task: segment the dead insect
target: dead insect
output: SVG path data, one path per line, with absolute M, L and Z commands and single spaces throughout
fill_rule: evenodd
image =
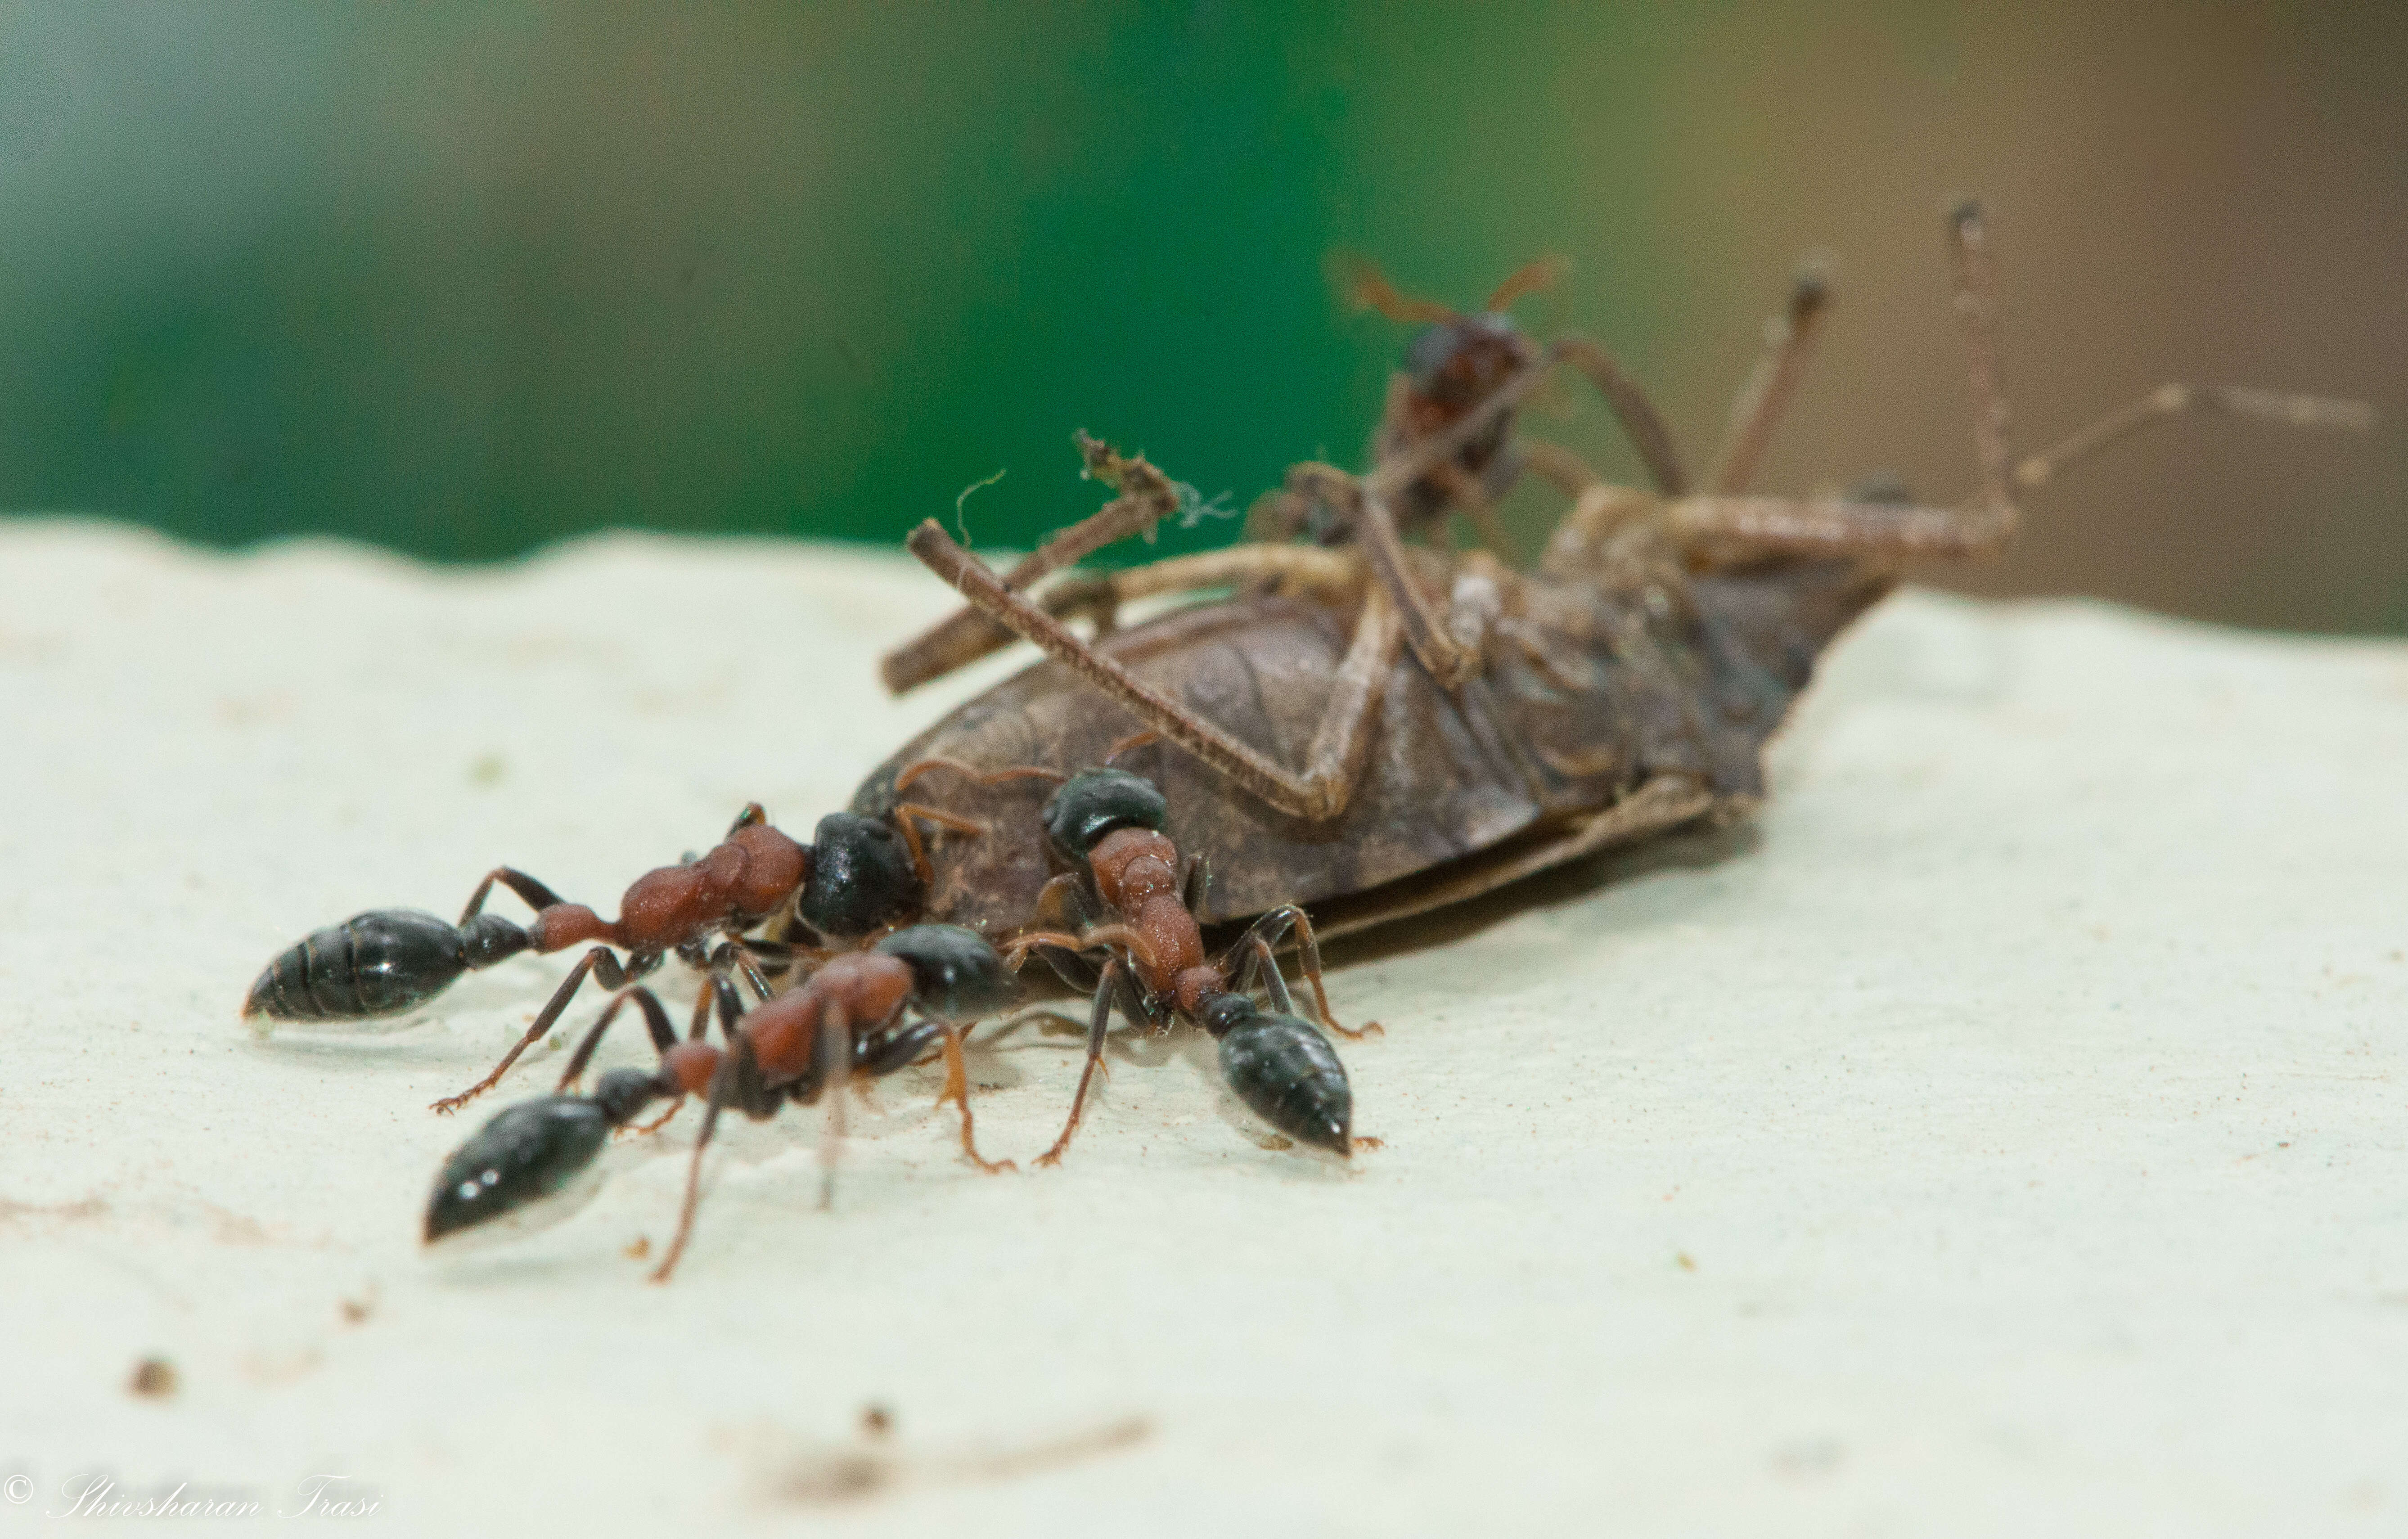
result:
M 1760 755 L 1833 638 L 1892 587 L 1906 558 L 1993 552 L 2018 525 L 2009 482 L 2030 486 L 2150 417 L 2200 405 L 2297 424 L 2365 427 L 2363 405 L 2243 390 L 2161 392 L 2009 471 L 2005 410 L 1994 381 L 1990 266 L 1980 209 L 1967 203 L 1946 222 L 1957 301 L 1969 352 L 1979 494 L 1967 509 L 1919 508 L 1885 490 L 1853 497 L 1750 496 L 1745 489 L 1828 297 L 1820 278 L 1802 280 L 1745 389 L 1705 490 L 1696 493 L 1652 406 L 1591 343 L 1528 344 L 1497 313 L 1469 322 L 1433 309 L 1393 400 L 1380 463 L 1363 477 L 1309 465 L 1291 476 L 1279 525 L 1319 528 L 1324 544 L 1254 543 L 1026 590 L 1070 561 L 1175 511 L 1175 483 L 1150 464 L 1082 439 L 1088 469 L 1121 496 L 999 577 L 924 522 L 909 546 L 971 605 L 884 660 L 889 686 L 906 689 L 1022 636 L 1052 658 L 964 704 L 895 755 L 855 793 L 854 813 L 883 818 L 931 765 L 955 767 L 941 804 L 990 831 L 936 853 L 927 911 L 1006 935 L 1026 923 L 1052 876 L 1035 778 L 1125 755 L 1161 788 L 1168 809 L 1162 830 L 1179 849 L 1210 854 L 1217 881 L 1193 906 L 1205 924 L 1234 924 L 1288 904 L 1309 905 L 1325 938 L 1454 903 L 1598 851 L 1699 820 L 1742 815 L 1765 791 Z M 1498 431 L 1549 369 L 1569 360 L 1599 382 L 1657 482 L 1653 493 L 1604 485 L 1567 455 Z M 1514 570 L 1487 554 L 1404 545 L 1521 462 L 1541 466 L 1578 491 L 1534 571 Z M 1233 586 L 1237 594 L 1118 629 L 1119 608 L 1141 598 Z M 1093 640 L 1063 623 L 1083 614 L 1097 622 Z
M 963 1151 L 988 1172 L 1010 1168 L 977 1153 L 961 1044 L 965 1024 L 993 1015 L 1013 1002 L 1018 991 L 1004 960 L 985 939 L 958 926 L 919 925 L 894 931 L 866 949 L 825 961 L 801 986 L 744 1011 L 733 981 L 715 974 L 695 1010 L 692 1032 L 681 1041 L 657 996 L 640 984 L 618 992 L 573 1053 L 556 1093 L 515 1104 L 494 1116 L 448 1159 L 434 1186 L 423 1229 L 429 1244 L 472 1230 L 486 1233 L 552 1221 L 592 1194 L 595 1160 L 609 1135 L 657 1100 L 703 1096 L 706 1105 L 676 1233 L 652 1278 L 666 1281 L 690 1237 L 698 1200 L 701 1163 L 724 1109 L 766 1120 L 788 1103 L 812 1104 L 828 1098 L 823 1178 L 830 1181 L 842 1128 L 842 1091 L 852 1075 L 882 1076 L 938 1051 L 947 1067 L 947 1084 L 939 1100 L 958 1104 Z M 613 1021 L 629 1003 L 643 1016 L 661 1058 L 655 1070 L 618 1069 L 603 1074 L 590 1096 L 573 1091 Z M 703 1038 L 713 1005 L 727 1044 L 723 1048 Z
M 1075 1133 L 1115 1006 L 1127 1019 L 1165 1028 L 1175 1018 L 1201 1026 L 1217 1043 L 1222 1074 L 1240 1099 L 1279 1132 L 1346 1158 L 1354 1151 L 1351 1089 L 1342 1065 L 1319 1028 L 1296 1015 L 1273 947 L 1295 931 L 1322 1019 L 1347 1036 L 1329 1013 L 1312 924 L 1300 908 L 1284 904 L 1263 914 L 1217 960 L 1209 958 L 1194 911 L 1209 885 L 1209 867 L 1200 857 L 1185 860 L 1163 831 L 1168 807 L 1155 785 L 1125 770 L 1102 767 L 1069 777 L 1046 802 L 1039 818 L 1054 855 L 1070 869 L 1040 891 L 1037 914 L 1079 928 L 1025 931 L 1010 943 L 1011 957 L 1041 949 L 1067 981 L 1094 994 L 1085 1060 L 1063 1133 L 1038 1163 L 1057 1164 Z M 1268 993 L 1272 1009 L 1265 1012 L 1249 996 L 1257 984 Z M 1117 915 L 1116 924 L 1091 923 L 1100 909 Z M 1107 958 L 1097 968 L 1085 962 L 1098 951 Z

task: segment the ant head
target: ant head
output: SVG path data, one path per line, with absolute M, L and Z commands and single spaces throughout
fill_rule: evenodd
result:
M 919 910 L 924 895 L 923 883 L 903 838 L 886 820 L 837 812 L 822 818 L 815 830 L 809 873 L 796 905 L 799 919 L 823 937 L 850 941 L 903 919 Z
M 1168 807 L 1162 793 L 1152 782 L 1124 770 L 1102 768 L 1084 770 L 1064 783 L 1046 803 L 1039 815 L 1054 851 L 1072 865 L 1082 864 L 1095 844 L 1115 829 L 1133 827 L 1160 831 L 1167 824 Z
M 424 1219 L 423 1238 L 430 1244 L 468 1230 L 480 1229 L 508 1215 L 507 1230 L 531 1229 L 565 1216 L 591 1194 L 593 1184 L 580 1181 L 607 1141 L 610 1121 L 603 1104 L 581 1096 L 555 1095 L 522 1102 L 496 1115 L 450 1158 L 437 1178 Z
M 1507 315 L 1493 311 L 1474 316 L 1453 318 L 1423 328 L 1408 345 L 1405 362 L 1420 431 L 1436 432 L 1484 399 L 1512 375 L 1537 358 L 1535 347 Z
M 970 1021 L 995 1013 L 1017 999 L 1017 987 L 1000 955 L 982 934 L 961 926 L 924 923 L 896 931 L 877 942 L 874 951 L 899 958 L 910 968 L 913 981 L 913 1001 L 926 1014 L 950 1022 Z

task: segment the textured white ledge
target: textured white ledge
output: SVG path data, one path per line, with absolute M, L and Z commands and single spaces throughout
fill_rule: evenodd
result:
M 604 907 L 637 870 L 710 842 L 746 798 L 805 828 L 909 730 L 982 679 L 895 704 L 873 683 L 876 651 L 946 606 L 915 567 L 864 553 L 615 538 L 466 575 L 321 544 L 222 559 L 101 525 L 0 525 L 0 1474 L 29 1476 L 28 1519 L 95 1470 L 135 1497 L 180 1479 L 291 1509 L 308 1475 L 348 1474 L 393 1532 L 656 1533 L 705 1524 L 981 1534 L 2397 1532 L 2408 1514 L 2408 647 L 2240 637 L 2082 604 L 1990 608 L 1910 593 L 1848 638 L 1773 755 L 1774 797 L 1751 834 L 1655 850 L 1356 955 L 1332 993 L 1390 1034 L 1349 1052 L 1361 1128 L 1388 1141 L 1352 1175 L 1256 1148 L 1220 1107 L 1207 1057 L 1182 1042 L 1124 1054 L 1065 1171 L 984 1180 L 960 1164 L 918 1072 L 885 1083 L 831 1214 L 818 1213 L 810 1122 L 735 1129 L 683 1274 L 655 1290 L 623 1247 L 667 1233 L 694 1118 L 608 1154 L 603 1192 L 578 1218 L 515 1247 L 436 1268 L 412 1243 L 431 1173 L 470 1127 L 422 1110 L 485 1069 L 561 966 L 525 958 L 461 984 L 428 1023 L 379 1036 L 250 1038 L 233 1011 L 256 969 L 306 929 L 371 905 L 452 906 L 504 858 Z M 1051 1139 L 1076 1068 L 1070 1043 L 1025 1030 L 974 1059 L 989 1150 L 1026 1157 Z M 834 1507 L 809 1499 L 857 1476 L 855 1418 L 871 1401 L 894 1408 L 893 1486 Z M 158 1352 L 181 1374 L 172 1400 L 129 1396 L 132 1364 Z M 550 1057 L 514 1078 L 495 1105 L 545 1087 Z

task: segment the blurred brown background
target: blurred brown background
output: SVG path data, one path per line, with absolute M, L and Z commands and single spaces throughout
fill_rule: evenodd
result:
M 892 541 L 1000 467 L 967 510 L 981 545 L 1024 544 L 1095 505 L 1072 473 L 1070 429 L 1102 432 L 1240 507 L 1297 457 L 1359 455 L 1401 334 L 1336 304 L 1322 271 L 1332 249 L 1371 253 L 1405 285 L 1462 305 L 1542 250 L 1576 258 L 1572 278 L 1520 311 L 1533 326 L 1578 325 L 1617 349 L 1702 459 L 1799 252 L 1837 253 L 1840 306 L 1765 480 L 1800 490 L 1889 467 L 1928 498 L 1965 496 L 1971 465 L 1960 354 L 1947 309 L 1938 212 L 1959 191 L 1987 198 L 2004 288 L 2004 367 L 2022 448 L 2036 448 L 2167 379 L 2241 382 L 2372 400 L 2384 424 L 2363 439 L 2200 419 L 2159 429 L 2036 496 L 2023 546 L 1996 566 L 1930 575 L 1988 593 L 2096 593 L 2214 620 L 2312 629 L 2408 631 L 2408 23 L 2400 6 L 1469 7 L 580 5 L 513 0 L 394 8 L 169 0 L 106 7 L 0 3 L 0 508 L 116 514 L 218 544 L 330 531 L 441 559 L 489 558 L 609 524 Z M 1596 405 L 1566 391 L 1571 416 L 1535 424 L 1632 477 Z M 1530 535 L 1555 510 L 1533 492 L 1510 511 Z M 1227 539 L 1233 525 L 1208 522 L 1171 546 Z

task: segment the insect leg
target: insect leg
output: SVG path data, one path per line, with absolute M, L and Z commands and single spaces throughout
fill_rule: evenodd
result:
M 1289 903 L 1268 912 L 1256 920 L 1239 944 L 1243 947 L 1250 941 L 1261 948 L 1261 963 L 1272 979 L 1279 975 L 1271 950 L 1292 928 L 1296 934 L 1302 971 L 1312 992 L 1321 1023 L 1350 1040 L 1384 1034 L 1384 1028 L 1375 1020 L 1359 1028 L 1348 1028 L 1337 1021 L 1327 1000 L 1314 927 L 1303 908 Z
M 1751 481 L 1772 431 L 1793 394 L 1810 352 L 1818 322 L 1829 301 L 1829 279 L 1819 264 L 1809 262 L 1799 270 L 1784 312 L 1766 323 L 1764 351 L 1733 401 L 1727 434 L 1705 482 L 1707 489 L 1717 494 L 1742 493 Z
M 1280 810 L 1309 818 L 1326 818 L 1342 810 L 1354 788 L 1351 775 L 1315 781 L 1293 772 L 1170 699 L 1109 655 L 1099 654 L 1025 597 L 1009 590 L 984 567 L 961 550 L 932 519 L 912 532 L 908 548 L 977 606 L 1119 701 L 1168 740 Z M 1358 770 L 1378 679 L 1366 687 L 1347 688 L 1346 675 L 1365 673 L 1371 659 L 1387 650 L 1385 607 L 1369 603 L 1314 744 L 1345 749 Z M 1348 711 L 1362 720 L 1343 720 Z
M 615 993 L 573 1052 L 557 1086 L 558 1093 L 568 1094 L 583 1074 L 606 1033 L 624 1006 L 633 1001 L 638 1007 L 656 1049 L 666 1053 L 678 1040 L 665 1009 L 652 989 L 637 984 Z M 708 989 L 697 999 L 697 1022 L 710 996 Z
M 486 1076 L 458 1095 L 445 1098 L 431 1104 L 432 1111 L 448 1115 L 494 1086 L 526 1049 L 546 1036 L 591 972 L 608 987 L 618 989 L 653 971 L 662 959 L 659 953 L 633 953 L 624 968 L 609 948 L 596 945 L 571 971 L 523 1036 Z
M 1527 468 L 1570 496 L 1577 496 L 1588 487 L 1599 482 L 1602 478 L 1572 451 L 1552 441 L 1522 436 L 1517 438 L 1513 446 L 1522 457 Z
M 1453 462 L 1446 462 L 1434 468 L 1430 477 L 1447 494 L 1455 509 L 1462 513 L 1477 534 L 1482 543 L 1511 568 L 1521 564 L 1512 541 L 1498 518 L 1494 503 L 1479 481 Z
M 498 882 L 527 903 L 531 909 L 540 910 L 560 904 L 563 900 L 545 885 L 534 878 L 509 867 L 497 867 L 486 874 L 474 890 L 457 924 L 464 928 L 480 913 L 492 887 Z
M 1595 342 L 1580 337 L 1565 337 L 1552 344 L 1549 352 L 1581 371 L 1604 398 L 1632 443 L 1656 489 L 1667 496 L 1679 496 L 1689 487 L 1687 475 L 1670 434 L 1643 390 L 1625 374 L 1612 355 Z
M 1112 487 L 1120 495 L 1093 515 L 1056 532 L 1000 580 L 1008 589 L 1025 590 L 1053 571 L 1070 566 L 1088 554 L 1151 528 L 1162 518 L 1177 513 L 1182 504 L 1177 486 L 1141 456 L 1130 460 L 1082 433 L 1079 441 L 1088 475 Z M 959 668 L 1008 644 L 1009 637 L 991 617 L 973 609 L 959 611 L 887 654 L 881 664 L 881 676 L 890 692 L 899 694 Z
M 2065 467 L 2149 424 L 2194 410 L 2206 410 L 2298 426 L 2370 431 L 2376 421 L 2372 408 L 2366 402 L 2272 392 L 2250 387 L 2200 386 L 2175 382 L 2162 385 L 2145 396 L 2091 424 L 2044 453 L 2028 457 L 2014 467 L 2014 484 L 2028 490 L 2046 484 Z
M 940 1107 L 950 1099 L 959 1109 L 961 1123 L 960 1134 L 964 1154 L 982 1172 L 990 1174 L 1017 1169 L 1011 1160 L 990 1161 L 982 1157 L 976 1148 L 962 1030 L 949 1023 L 938 1023 L 942 1033 L 942 1048 L 946 1072 L 945 1086 L 937 1101 Z
M 852 1067 L 853 1048 L 849 1014 L 841 999 L 831 998 L 820 1022 L 816 1041 L 822 1082 L 827 1088 L 819 1151 L 821 1170 L 821 1208 L 824 1211 L 833 1208 L 837 1167 L 846 1129 L 845 1095 Z
M 1081 1122 L 1084 1103 L 1094 1074 L 1101 1061 L 1108 1022 L 1118 996 L 1124 964 L 1117 956 L 1105 965 L 1096 986 L 1088 1030 L 1087 1052 L 1072 1104 L 1064 1129 L 1052 1147 L 1035 1162 L 1041 1167 L 1057 1167 Z

